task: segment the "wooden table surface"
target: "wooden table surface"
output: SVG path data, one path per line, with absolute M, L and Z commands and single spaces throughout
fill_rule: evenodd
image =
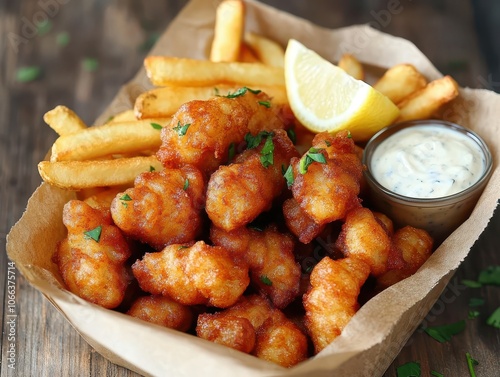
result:
M 43 158 L 57 135 L 43 123 L 42 114 L 60 103 L 74 109 L 86 122 L 91 123 L 102 111 L 118 90 L 138 70 L 151 43 L 183 6 L 185 1 L 165 0 L 161 1 L 103 0 L 74 1 L 60 0 L 0 0 L 0 7 L 0 194 L 0 295 L 4 310 L 8 307 L 7 275 L 16 277 L 15 309 L 17 316 L 15 339 L 16 370 L 8 369 L 9 327 L 7 312 L 0 313 L 3 326 L 0 376 L 136 376 L 133 372 L 110 363 L 87 345 L 56 309 L 24 280 L 22 275 L 11 268 L 5 253 L 5 236 L 22 214 L 28 198 L 41 181 L 36 168 L 37 162 Z M 452 74 L 462 86 L 500 89 L 498 74 L 499 48 L 494 42 L 499 33 L 500 7 L 493 1 L 478 1 L 478 6 L 465 0 L 413 1 L 390 2 L 361 0 L 345 2 L 287 0 L 265 2 L 330 28 L 365 22 L 370 22 L 386 32 L 412 40 L 442 72 Z M 481 270 L 491 265 L 500 265 L 500 214 L 497 210 L 487 229 L 477 242 L 440 299 L 426 318 L 427 323 L 433 325 L 447 324 L 467 317 L 469 298 L 481 296 L 485 299 L 478 318 L 467 322 L 466 330 L 446 344 L 440 344 L 418 329 L 384 375 L 397 376 L 396 367 L 410 361 L 421 362 L 423 376 L 429 376 L 431 370 L 450 376 L 469 376 L 465 355 L 468 351 L 480 363 L 476 368 L 477 376 L 489 377 L 500 376 L 500 331 L 486 324 L 486 317 L 500 305 L 500 287 L 466 288 L 461 284 L 462 279 L 475 279 Z M 23 66 L 41 67 L 40 78 L 23 84 L 16 79 L 16 71 Z M 396 12 L 389 12 L 389 3 L 396 4 Z

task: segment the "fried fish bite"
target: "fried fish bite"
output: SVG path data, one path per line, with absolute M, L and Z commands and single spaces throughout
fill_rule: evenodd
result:
M 292 142 L 284 130 L 275 130 L 271 133 L 264 135 L 259 146 L 249 149 L 238 155 L 233 163 L 227 166 L 222 166 L 211 175 L 207 188 L 206 211 L 211 221 L 218 227 L 228 231 L 243 227 L 252 221 L 261 213 L 271 208 L 273 199 L 279 196 L 285 186 L 285 181 L 282 174 L 282 167 L 288 166 L 291 157 L 297 156 L 297 152 Z
M 148 244 L 158 250 L 169 244 L 189 242 L 194 240 L 201 230 L 205 183 L 201 172 L 193 166 L 185 166 L 178 169 L 166 169 L 160 172 L 147 172 L 140 175 L 135 180 L 134 187 L 126 190 L 116 196 L 111 205 L 111 212 L 114 222 L 124 233 L 132 238 Z
M 271 98 L 263 92 L 256 93 L 243 87 L 230 98 L 226 96 L 219 96 L 206 100 L 196 100 L 188 102 L 181 106 L 172 118 L 171 124 L 163 129 L 161 134 L 162 144 L 156 155 L 165 167 L 179 167 L 185 164 L 191 164 L 196 166 L 202 171 L 209 174 L 216 170 L 218 166 L 228 161 L 228 151 L 231 144 L 236 145 L 242 142 L 247 133 L 256 134 L 261 131 L 268 131 L 285 127 L 282 105 L 267 106 L 263 104 L 272 103 Z
M 195 333 L 200 337 L 247 353 L 251 353 L 258 357 L 278 364 L 285 367 L 290 367 L 307 358 L 307 339 L 303 332 L 279 310 L 272 307 L 267 300 L 257 295 L 252 295 L 247 297 L 243 297 L 233 306 L 223 311 L 214 314 L 206 313 L 199 315 Z
M 391 247 L 391 240 L 384 224 L 367 208 L 359 207 L 348 212 L 343 223 L 341 232 L 336 243 L 337 248 L 341 250 L 346 257 L 357 258 L 362 260 L 369 265 L 373 276 L 379 276 L 385 272 L 390 249 Z
M 283 309 L 298 295 L 301 271 L 300 266 L 295 260 L 294 253 L 294 242 L 290 235 L 279 233 L 275 226 L 271 226 L 262 231 L 251 229 L 245 227 L 236 229 L 232 231 L 226 231 L 212 226 L 210 236 L 213 243 L 226 248 L 248 264 L 252 283 L 258 290 L 262 294 L 269 298 L 276 308 Z
M 160 295 L 153 295 L 151 296 L 143 296 L 134 301 L 127 313 L 129 315 L 151 323 L 185 332 L 190 328 L 193 322 L 193 315 L 192 311 L 189 307 L 176 302 L 168 297 Z
M 349 210 L 360 206 L 360 201 L 358 197 L 362 175 L 362 164 L 357 154 L 354 142 L 346 132 L 339 132 L 334 136 L 325 132 L 317 135 L 313 140 L 313 148 L 300 158 L 293 158 L 290 163 L 293 167 L 294 181 L 291 187 L 293 196 L 303 210 L 318 224 L 322 225 L 336 220 L 343 219 Z
M 71 200 L 63 208 L 63 222 L 68 231 L 67 237 L 58 244 L 53 260 L 57 265 L 64 281 L 70 291 L 86 300 L 106 308 L 115 308 L 122 302 L 127 287 L 131 279 L 125 263 L 131 254 L 129 246 L 119 229 L 113 225 L 108 212 L 92 208 L 83 201 Z
M 433 247 L 433 240 L 429 233 L 422 229 L 415 228 L 410 226 L 405 226 L 395 232 L 392 238 L 391 250 L 387 264 L 388 271 L 377 279 L 377 290 L 380 291 L 412 275 L 422 266 L 432 253 Z
M 142 259 L 135 262 L 132 267 L 133 273 L 140 285 L 141 289 L 154 295 L 165 295 L 184 305 L 193 305 L 202 304 L 222 308 L 230 307 L 239 299 L 249 284 L 248 267 L 244 264 L 236 261 L 228 250 L 219 246 L 211 246 L 206 244 L 201 240 L 190 246 L 178 244 L 169 245 L 159 252 L 146 253 Z
M 288 229 L 298 238 L 301 243 L 308 244 L 319 235 L 324 229 L 326 224 L 321 225 L 316 223 L 300 206 L 294 198 L 289 198 L 283 204 L 283 215 Z
M 366 263 L 359 259 L 353 258 L 347 258 L 335 260 L 325 256 L 314 268 L 310 277 L 311 289 L 303 296 L 303 302 L 306 313 L 306 325 L 313 342 L 316 354 L 318 353 L 339 336 L 344 328 L 359 308 L 358 299 L 361 287 L 369 276 L 370 268 Z

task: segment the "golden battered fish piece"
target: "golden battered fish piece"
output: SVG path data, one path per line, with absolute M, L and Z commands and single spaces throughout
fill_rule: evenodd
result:
M 294 242 L 291 236 L 278 232 L 275 226 L 271 226 L 262 231 L 242 227 L 229 232 L 212 226 L 210 235 L 211 241 L 215 244 L 226 248 L 239 258 L 244 260 L 249 266 L 252 285 L 256 287 L 259 292 L 269 298 L 276 308 L 283 309 L 298 295 L 301 271 L 300 266 L 295 260 L 294 253 Z
M 308 244 L 314 239 L 321 234 L 324 229 L 326 224 L 320 225 L 315 222 L 300 206 L 294 198 L 289 198 L 283 204 L 283 213 L 287 227 L 299 240 L 301 243 Z
M 391 246 L 391 240 L 384 224 L 367 208 L 359 207 L 348 212 L 343 223 L 341 232 L 336 242 L 336 246 L 341 250 L 346 257 L 357 258 L 362 260 L 369 265 L 372 275 L 376 277 L 382 275 L 387 270 L 387 262 Z
M 392 245 L 391 250 L 387 264 L 388 271 L 377 279 L 377 291 L 382 290 L 414 274 L 425 262 L 431 256 L 433 249 L 433 240 L 429 233 L 424 230 L 416 228 L 410 226 L 406 226 L 396 231 L 392 238 Z
M 151 296 L 144 296 L 139 298 L 135 301 L 127 312 L 128 315 L 138 318 L 151 323 L 185 332 L 190 329 L 194 319 L 192 310 L 187 306 L 181 304 L 174 301 L 168 297 L 159 295 L 153 295 Z
M 248 150 L 237 156 L 234 162 L 227 166 L 222 166 L 211 175 L 207 188 L 206 211 L 214 225 L 225 230 L 230 231 L 245 226 L 253 220 L 261 213 L 271 208 L 273 199 L 280 195 L 285 186 L 282 169 L 287 167 L 291 158 L 298 155 L 296 149 L 284 130 L 275 130 L 270 134 L 264 135 L 259 146 Z
M 139 283 L 141 289 L 154 295 L 165 295 L 184 305 L 195 305 L 200 304 L 222 308 L 226 308 L 234 304 L 242 295 L 249 284 L 248 267 L 241 263 L 236 262 L 229 251 L 223 247 L 206 245 L 203 241 L 199 241 L 191 246 L 176 244 L 167 246 L 160 252 L 146 253 L 142 259 L 135 262 L 132 267 L 133 273 Z
M 284 128 L 286 112 L 282 105 L 275 105 L 267 94 L 261 92 L 256 94 L 246 88 L 242 88 L 234 93 L 232 99 L 225 96 L 220 96 L 205 100 L 196 100 L 184 103 L 174 115 L 169 126 L 163 128 L 161 133 L 162 145 L 157 153 L 157 157 L 165 167 L 179 167 L 185 164 L 192 164 L 205 173 L 209 174 L 216 170 L 218 166 L 228 161 L 228 152 L 231 144 L 236 145 L 242 143 L 247 133 L 256 134 L 261 131 L 268 131 Z
M 68 236 L 58 244 L 53 260 L 57 265 L 64 281 L 69 290 L 85 300 L 110 309 L 115 308 L 122 302 L 127 287 L 132 278 L 129 273 L 125 264 L 131 253 L 129 246 L 119 229 L 113 225 L 108 211 L 103 212 L 91 207 L 83 201 L 71 200 L 63 208 L 63 222 L 68 230 Z
M 128 236 L 150 245 L 158 251 L 169 244 L 189 242 L 195 239 L 201 230 L 205 183 L 201 172 L 193 166 L 185 166 L 179 169 L 166 169 L 160 172 L 149 172 L 141 174 L 136 178 L 134 187 L 126 190 L 116 196 L 111 205 L 111 214 L 116 225 Z
M 311 288 L 303 298 L 303 302 L 306 313 L 306 324 L 314 345 L 315 353 L 319 352 L 339 336 L 344 328 L 359 308 L 358 299 L 361 287 L 369 276 L 370 267 L 360 259 L 350 258 L 335 260 L 325 256 L 314 268 L 310 278 Z
M 293 158 L 291 162 L 293 169 L 294 181 L 291 187 L 293 196 L 300 206 L 317 224 L 322 225 L 344 218 L 348 211 L 361 205 L 358 197 L 362 175 L 362 164 L 359 158 L 353 141 L 346 132 L 340 132 L 335 135 L 331 135 L 327 133 L 319 133 L 313 140 L 313 147 L 300 158 Z
M 212 314 L 207 313 L 199 315 L 196 330 L 199 337 L 248 353 L 251 353 L 260 358 L 276 363 L 285 367 L 290 367 L 307 358 L 307 339 L 303 332 L 279 310 L 272 307 L 267 300 L 257 295 L 252 295 L 247 297 L 243 297 L 233 306 L 223 311 Z

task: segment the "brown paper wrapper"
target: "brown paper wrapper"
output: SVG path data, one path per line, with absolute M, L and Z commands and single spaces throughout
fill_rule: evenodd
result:
M 473 129 L 486 140 L 492 152 L 494 163 L 494 173 L 469 219 L 447 238 L 419 271 L 409 278 L 385 290 L 366 303 L 352 319 L 340 337 L 316 356 L 290 369 L 285 368 L 186 334 L 146 323 L 123 314 L 102 308 L 84 301 L 64 289 L 55 265 L 50 261 L 57 242 L 65 236 L 65 230 L 61 220 L 63 205 L 75 195 L 42 183 L 30 199 L 25 213 L 8 235 L 7 246 L 8 255 L 28 281 L 53 303 L 89 344 L 111 361 L 147 376 L 184 375 L 197 375 L 202 371 L 205 376 L 258 376 L 262 375 L 291 376 L 311 375 L 318 376 L 381 376 L 438 298 L 457 268 L 488 223 L 499 200 L 500 174 L 497 167 L 500 150 L 500 96 L 489 91 L 461 88 L 460 97 L 443 110 L 443 118 Z M 247 2 L 247 29 L 272 38 L 285 46 L 289 38 L 295 38 L 331 61 L 337 61 L 344 52 L 351 52 L 376 75 L 392 65 L 400 63 L 413 63 L 429 80 L 443 76 L 411 42 L 385 34 L 367 26 L 355 26 L 332 30 L 318 27 L 304 20 L 252 1 Z M 206 58 L 213 35 L 216 1 L 192 0 L 172 23 L 151 53 L 194 58 Z M 151 87 L 142 68 L 133 80 L 122 88 L 107 110 L 95 123 L 101 123 L 111 115 L 131 107 L 138 94 Z

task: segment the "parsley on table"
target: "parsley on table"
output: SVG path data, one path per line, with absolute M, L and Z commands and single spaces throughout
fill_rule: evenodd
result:
M 436 371 L 432 370 L 431 370 L 430 374 L 432 375 L 430 376 L 439 377 L 444 377 L 444 375 Z
M 63 47 L 68 45 L 70 41 L 70 36 L 68 32 L 61 32 L 57 35 L 56 40 L 57 45 Z
M 471 377 L 476 377 L 475 371 L 474 370 L 474 366 L 479 364 L 479 362 L 477 360 L 473 359 L 471 355 L 470 355 L 467 351 L 466 356 L 469 372 Z
M 500 329 L 500 307 L 498 307 L 490 316 L 487 320 L 487 324 L 494 327 L 498 329 Z
M 488 268 L 480 272 L 478 279 L 478 282 L 484 285 L 495 285 L 500 286 L 500 266 L 489 266 Z
M 84 232 L 84 238 L 88 239 L 92 239 L 97 242 L 99 242 L 102 230 L 102 226 L 100 225 L 95 228 L 91 230 Z
M 98 61 L 94 58 L 85 58 L 83 61 L 83 68 L 88 72 L 93 72 L 97 70 L 99 65 Z
M 461 281 L 463 285 L 464 285 L 470 288 L 478 288 L 482 287 L 482 284 L 476 281 L 465 279 Z
M 468 317 L 468 319 L 474 319 L 479 317 L 480 313 L 479 311 L 475 310 L 469 310 Z
M 320 152 L 324 149 L 320 149 L 312 147 L 311 147 L 307 153 L 302 157 L 299 163 L 299 172 L 300 174 L 304 174 L 307 172 L 308 168 L 313 162 L 317 162 L 322 164 L 326 164 L 326 160 L 324 155 Z
M 436 340 L 442 343 L 449 341 L 453 336 L 461 332 L 465 329 L 466 324 L 465 319 L 448 325 L 429 327 L 424 330 L 430 336 Z
M 16 79 L 18 82 L 25 83 L 33 81 L 37 79 L 41 76 L 42 71 L 40 67 L 36 66 L 24 66 L 26 67 L 21 67 L 17 70 L 16 75 Z
M 51 30 L 53 26 L 53 23 L 48 19 L 43 20 L 43 21 L 36 24 L 37 30 L 38 35 L 41 36 L 48 34 Z
M 468 307 L 475 307 L 482 306 L 485 302 L 486 301 L 482 298 L 470 298 Z
M 420 377 L 421 375 L 421 370 L 420 363 L 416 362 L 409 362 L 407 363 L 402 365 L 397 368 L 397 377 Z
M 187 131 L 191 124 L 190 123 L 182 125 L 181 124 L 179 120 L 177 126 L 173 127 L 173 130 L 176 131 L 179 136 L 184 136 L 187 132 Z

